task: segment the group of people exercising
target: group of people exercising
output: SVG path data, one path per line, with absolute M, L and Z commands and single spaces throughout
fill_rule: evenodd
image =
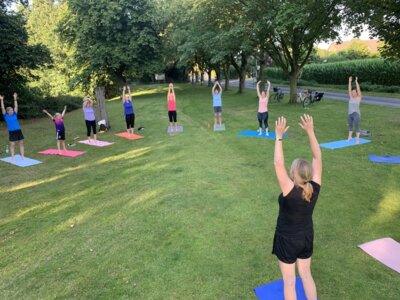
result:
M 312 157 L 311 163 L 301 159 L 295 159 L 292 163 L 288 174 L 285 166 L 283 146 L 283 136 L 288 130 L 285 117 L 279 117 L 275 123 L 275 131 L 276 137 L 274 151 L 274 166 L 281 192 L 278 199 L 279 205 L 279 213 L 273 242 L 272 253 L 277 256 L 284 283 L 284 295 L 286 300 L 296 299 L 295 282 L 295 272 L 296 264 L 308 299 L 317 300 L 316 286 L 311 273 L 311 259 L 313 252 L 313 242 L 314 236 L 312 216 L 318 197 L 322 180 L 322 154 L 314 130 L 313 118 L 305 113 L 300 119 L 299 124 L 308 136 Z M 19 141 L 20 153 L 23 160 L 24 156 L 24 137 L 18 122 L 18 107 L 17 94 L 13 93 L 14 107 L 4 107 L 4 97 L 0 94 L 1 109 L 8 128 L 11 153 L 13 161 L 15 152 L 15 143 Z M 356 129 L 356 143 L 359 143 L 360 129 L 360 104 L 362 97 L 357 77 L 355 79 L 356 88 L 352 89 L 352 77 L 349 77 L 348 86 L 349 99 L 348 118 L 349 131 L 348 140 L 352 139 L 353 129 Z M 271 82 L 267 81 L 267 91 L 260 90 L 260 82 L 257 83 L 257 93 L 259 101 L 257 118 L 259 122 L 259 134 L 263 134 L 263 124 L 267 136 L 268 134 L 268 105 L 270 86 Z M 128 134 L 134 134 L 135 116 L 130 88 L 124 86 L 122 96 L 124 112 Z M 96 127 L 93 100 L 89 97 L 84 97 L 82 106 L 87 130 L 87 136 L 90 142 L 91 132 L 93 130 L 93 143 L 96 143 Z M 63 112 L 52 115 L 45 110 L 42 111 L 51 118 L 55 125 L 57 134 L 56 138 L 59 152 L 61 146 L 65 151 L 65 129 L 63 120 L 67 107 L 65 106 Z M 214 123 L 222 125 L 222 87 L 217 80 L 212 89 L 214 116 Z M 172 82 L 168 87 L 167 104 L 169 121 L 172 128 L 177 128 L 176 98 Z

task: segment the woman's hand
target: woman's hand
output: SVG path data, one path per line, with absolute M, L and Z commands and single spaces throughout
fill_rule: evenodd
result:
M 299 118 L 301 118 L 301 122 L 299 124 L 302 128 L 303 129 L 308 133 L 313 132 L 314 129 L 313 120 L 312 116 L 305 114 L 304 115 Z
M 286 118 L 282 116 L 283 117 L 279 117 L 278 120 L 276 120 L 275 124 L 276 138 L 281 139 L 284 133 L 286 133 L 289 127 L 286 127 Z
M 352 80 L 352 76 L 349 77 L 349 81 L 351 84 Z

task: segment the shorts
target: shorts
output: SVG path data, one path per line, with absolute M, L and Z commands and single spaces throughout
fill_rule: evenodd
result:
M 214 113 L 217 114 L 221 114 L 222 112 L 222 106 L 214 106 L 213 109 L 214 109 Z
M 168 111 L 169 121 L 170 122 L 175 122 L 176 124 L 177 120 L 177 112 L 175 111 Z
M 12 142 L 19 141 L 24 139 L 24 137 L 21 130 L 19 129 L 17 130 L 9 131 L 9 141 Z
M 56 139 L 60 141 L 61 140 L 63 140 L 64 142 L 65 138 L 65 131 L 57 131 L 56 134 Z
M 129 114 L 125 116 L 126 123 L 127 129 L 134 128 L 135 118 L 135 114 Z
M 275 254 L 279 260 L 285 263 L 290 264 L 295 263 L 298 258 L 302 259 L 306 259 L 311 257 L 313 253 L 313 239 L 314 237 L 313 232 L 308 232 L 310 233 L 298 234 L 295 236 L 288 236 L 277 233 L 275 233 L 273 244 L 272 254 Z

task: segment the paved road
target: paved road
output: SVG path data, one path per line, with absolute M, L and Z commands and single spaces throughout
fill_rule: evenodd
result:
M 364 95 L 362 99 L 364 104 L 378 105 L 382 106 L 400 108 L 400 99 L 396 98 L 369 96 Z M 335 100 L 348 101 L 349 98 L 347 93 L 333 92 L 324 92 L 324 98 L 335 99 Z M 246 88 L 256 89 L 253 78 L 246 80 Z M 239 86 L 239 80 L 231 80 L 230 83 L 231 86 Z M 285 93 L 289 94 L 289 88 L 284 88 L 283 86 L 282 91 Z M 320 91 L 323 92 L 323 90 Z

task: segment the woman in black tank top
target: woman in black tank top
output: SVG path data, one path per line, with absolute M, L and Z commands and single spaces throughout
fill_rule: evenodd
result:
M 284 291 L 285 299 L 295 299 L 296 295 L 295 288 L 295 271 L 296 263 L 305 291 L 308 300 L 317 300 L 317 295 L 315 283 L 311 274 L 311 258 L 313 251 L 313 227 L 312 214 L 317 201 L 321 185 L 322 165 L 321 151 L 316 137 L 314 131 L 313 120 L 311 116 L 304 114 L 299 124 L 307 133 L 313 158 L 311 164 L 307 161 L 298 159 L 294 160 L 288 174 L 285 168 L 284 160 L 282 136 L 287 130 L 285 117 L 281 117 L 275 122 L 276 128 L 276 139 L 274 157 L 274 162 L 277 178 L 282 192 L 279 197 L 279 214 L 274 239 L 272 253 L 276 255 L 279 261 L 279 265 L 284 281 Z

